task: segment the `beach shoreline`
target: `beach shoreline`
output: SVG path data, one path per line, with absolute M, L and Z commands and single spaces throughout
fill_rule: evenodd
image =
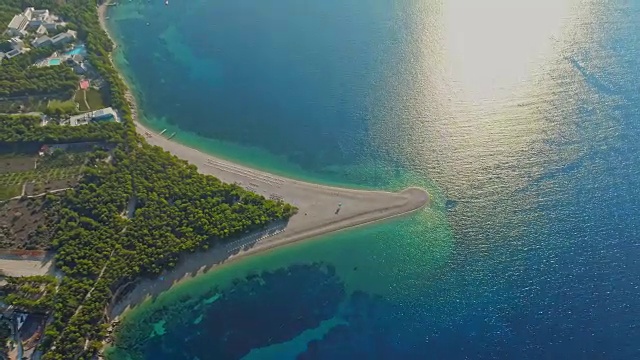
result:
M 330 233 L 405 215 L 420 209 L 429 204 L 429 195 L 425 190 L 418 188 L 408 188 L 400 192 L 371 191 L 342 188 L 310 183 L 276 175 L 231 162 L 205 153 L 169 139 L 139 122 L 138 104 L 129 84 L 117 67 L 110 53 L 110 59 L 126 86 L 126 97 L 129 102 L 136 130 L 149 144 L 158 146 L 197 167 L 200 173 L 212 175 L 227 183 L 235 183 L 246 189 L 275 200 L 282 200 L 297 207 L 299 212 L 286 223 L 257 234 L 250 234 L 231 243 L 213 248 L 208 251 L 185 256 L 176 268 L 164 273 L 156 279 L 145 279 L 138 281 L 132 291 L 128 293 L 110 309 L 110 318 L 119 317 L 131 308 L 185 280 L 206 272 L 216 265 L 232 261 L 299 241 L 318 237 Z M 110 33 L 106 23 L 107 3 L 99 5 L 98 12 L 100 24 L 114 44 L 114 50 L 117 45 Z

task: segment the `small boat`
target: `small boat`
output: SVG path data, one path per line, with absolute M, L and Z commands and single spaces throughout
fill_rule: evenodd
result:
M 167 139 L 172 139 L 176 134 L 176 132 L 175 132 L 171 134 Z
M 167 6 L 169 5 L 169 0 L 165 0 L 164 4 Z
M 165 129 L 161 131 L 159 135 L 160 135 L 164 134 L 167 130 L 166 127 Z

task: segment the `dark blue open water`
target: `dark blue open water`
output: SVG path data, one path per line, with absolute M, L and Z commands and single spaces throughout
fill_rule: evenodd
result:
M 177 287 L 126 316 L 111 359 L 640 359 L 640 0 L 544 0 L 532 1 L 496 0 L 325 0 L 171 0 L 171 4 L 133 0 L 110 11 L 110 23 L 122 45 L 117 58 L 142 101 L 148 125 L 178 132 L 178 140 L 236 161 L 299 178 L 358 187 L 397 189 L 411 184 L 428 188 L 436 201 L 431 208 L 399 220 L 340 233 L 236 262 Z

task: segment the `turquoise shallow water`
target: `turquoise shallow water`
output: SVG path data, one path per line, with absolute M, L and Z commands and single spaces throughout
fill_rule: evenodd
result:
M 592 1 L 422 0 L 272 1 L 224 0 L 161 3 L 131 1 L 110 12 L 110 24 L 122 46 L 116 58 L 138 93 L 148 125 L 178 133 L 177 140 L 236 161 L 297 178 L 354 187 L 396 189 L 411 185 L 427 187 L 435 199 L 433 207 L 401 219 L 335 234 L 238 261 L 181 285 L 127 315 L 111 359 L 329 359 L 600 358 L 633 359 L 640 357 L 640 335 L 636 314 L 640 299 L 639 233 L 640 129 L 639 3 L 619 0 L 601 4 Z
M 71 55 L 69 56 L 78 55 L 86 55 L 86 50 L 85 45 L 80 45 L 78 46 L 77 46 L 70 51 L 65 53 L 65 55 Z

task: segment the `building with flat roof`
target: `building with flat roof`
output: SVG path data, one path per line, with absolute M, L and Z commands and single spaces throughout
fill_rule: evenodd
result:
M 13 17 L 9 24 L 7 28 L 7 33 L 11 36 L 21 36 L 24 32 L 29 23 L 29 18 L 22 14 L 18 14 Z
M 16 56 L 21 54 L 22 52 L 22 50 L 17 49 L 13 49 L 5 54 L 5 58 L 10 59 Z
M 92 112 L 88 112 L 83 114 L 72 116 L 69 119 L 69 125 L 71 126 L 75 126 L 88 124 L 92 117 Z
M 29 21 L 29 27 L 34 28 L 38 28 L 36 27 L 42 26 L 49 30 L 56 29 L 57 25 L 54 17 L 50 15 L 48 10 L 34 10 L 31 17 Z
M 55 46 L 65 44 L 73 41 L 76 37 L 76 32 L 71 30 L 62 33 L 60 33 L 51 38 L 52 44 Z
M 31 19 L 34 11 L 35 11 L 35 8 L 33 7 L 26 7 L 22 14 L 26 17 L 26 18 Z
M 110 107 L 98 110 L 93 113 L 93 119 L 91 120 L 98 121 L 111 120 L 115 120 L 116 118 L 116 114 L 114 110 Z
M 110 120 L 118 121 L 117 114 L 113 108 L 110 107 L 70 117 L 69 120 L 69 125 L 72 126 L 84 125 L 91 121 L 112 121 Z
M 49 19 L 51 14 L 50 13 L 48 9 L 35 10 L 34 8 L 29 8 L 27 9 L 31 10 L 31 19 Z
M 52 45 L 52 39 L 46 35 L 43 35 L 32 42 L 32 45 L 37 48 L 47 46 Z
M 51 14 L 48 9 L 41 10 L 37 10 L 31 7 L 25 9 L 22 13 L 14 16 L 7 27 L 6 34 L 13 36 L 22 36 L 26 35 L 28 29 L 35 30 L 37 34 L 41 35 L 47 33 L 44 31 L 51 31 L 56 29 L 58 25 L 64 25 L 64 23 L 59 22 L 58 17 Z

